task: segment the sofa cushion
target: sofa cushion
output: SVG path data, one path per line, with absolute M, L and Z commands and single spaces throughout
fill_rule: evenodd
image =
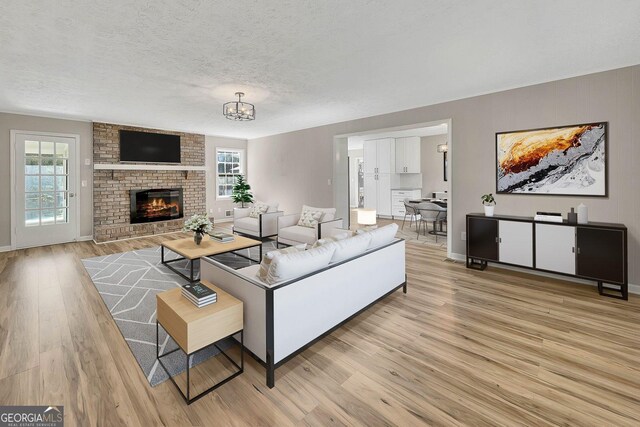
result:
M 263 281 L 266 281 L 267 277 L 268 271 L 272 263 L 275 258 L 284 254 L 297 252 L 306 250 L 306 244 L 302 244 L 300 245 L 292 246 L 281 249 L 273 250 L 263 255 L 258 272 L 257 272 L 256 276 Z
M 297 226 L 286 227 L 279 230 L 278 235 L 279 239 L 285 239 L 289 241 L 312 244 L 317 240 L 317 231 L 312 228 Z
M 259 222 L 257 218 L 247 217 L 243 217 L 238 219 L 234 220 L 234 228 L 243 230 L 252 231 L 259 234 Z
M 363 253 L 367 250 L 372 238 L 369 232 L 345 239 L 340 240 L 330 243 L 336 248 L 331 260 L 332 263 L 343 261 L 354 257 Z
M 254 203 L 249 213 L 249 217 L 256 218 L 258 218 L 260 214 L 264 214 L 268 211 L 269 207 L 267 204 L 261 203 Z
M 328 243 L 346 239 L 350 237 L 351 237 L 351 233 L 348 231 L 343 231 L 340 233 L 335 233 L 335 234 L 331 236 L 325 237 L 316 241 L 313 245 L 312 247 L 316 247 Z
M 266 282 L 271 285 L 305 275 L 326 267 L 329 263 L 336 248 L 331 245 L 325 245 L 304 251 L 285 254 L 276 257 L 272 262 L 268 272 Z
M 322 208 L 312 207 L 307 205 L 303 205 L 302 209 L 303 213 L 305 210 L 318 211 L 322 212 L 323 214 L 322 219 L 321 217 L 320 222 L 322 222 L 331 221 L 335 219 L 336 208 Z
M 369 244 L 368 249 L 374 249 L 382 246 L 392 242 L 394 239 L 398 229 L 398 225 L 394 223 L 382 227 L 365 233 L 363 235 L 367 234 L 371 236 L 371 241 Z

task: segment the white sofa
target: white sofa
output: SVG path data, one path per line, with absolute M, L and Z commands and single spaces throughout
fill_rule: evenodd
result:
M 405 258 L 405 240 L 394 238 L 398 225 L 392 224 L 369 232 L 336 242 L 332 242 L 301 252 L 280 255 L 274 258 L 270 268 L 279 263 L 282 272 L 297 275 L 276 283 L 268 283 L 259 279 L 256 274 L 260 266 L 256 265 L 235 270 L 211 258 L 203 258 L 201 265 L 202 278 L 210 281 L 244 302 L 244 346 L 265 366 L 267 385 L 272 388 L 275 383 L 275 369 L 323 336 L 384 297 L 401 288 L 406 293 Z M 363 239 L 368 239 L 363 247 Z M 353 251 L 359 247 L 359 253 Z
M 278 218 L 285 214 L 283 211 L 278 211 L 278 203 L 267 203 L 269 207 L 267 211 L 256 218 L 250 216 L 251 207 L 243 208 L 234 208 L 233 215 L 233 229 L 234 233 L 244 235 L 262 240 L 271 237 L 275 237 L 278 231 L 277 224 Z
M 330 236 L 333 228 L 342 228 L 343 222 L 342 218 L 335 219 L 336 208 L 319 208 L 309 207 L 305 205 L 303 209 L 308 208 L 312 210 L 321 211 L 325 213 L 319 223 L 314 227 L 305 227 L 298 225 L 302 213 L 284 215 L 277 217 L 277 246 L 283 245 L 288 246 L 302 244 L 312 244 L 324 236 Z

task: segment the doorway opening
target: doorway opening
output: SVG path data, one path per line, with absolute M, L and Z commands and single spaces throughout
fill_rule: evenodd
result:
M 334 137 L 335 164 L 334 169 L 334 193 L 336 197 L 336 206 L 349 221 L 349 228 L 357 228 L 357 209 L 375 209 L 379 226 L 395 221 L 400 227 L 399 235 L 408 240 L 441 247 L 450 254 L 451 236 L 447 228 L 451 221 L 451 150 L 451 119 L 394 128 L 379 129 Z

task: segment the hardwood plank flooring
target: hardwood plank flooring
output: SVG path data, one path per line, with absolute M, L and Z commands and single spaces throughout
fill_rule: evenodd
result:
M 446 260 L 446 251 L 440 246 L 407 241 L 408 295 L 398 291 L 317 343 L 276 371 L 276 388 L 266 388 L 263 368 L 253 359 L 245 356 L 245 373 L 188 407 L 170 381 L 150 387 L 82 265 L 80 259 L 159 245 L 162 240 L 185 237 L 180 233 L 105 244 L 82 242 L 0 253 L 0 404 L 64 404 L 66 425 L 188 426 L 219 425 L 476 425 L 640 425 L 640 297 L 631 294 L 629 302 L 600 297 L 593 287 L 491 267 L 483 272 L 468 270 L 463 264 Z M 212 361 L 199 367 L 197 377 L 214 371 L 219 363 Z

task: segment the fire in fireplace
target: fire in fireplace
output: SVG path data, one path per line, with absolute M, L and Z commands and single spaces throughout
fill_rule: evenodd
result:
M 181 188 L 174 188 L 171 189 L 130 190 L 131 207 L 130 223 L 136 223 L 151 222 L 183 218 L 183 192 Z

